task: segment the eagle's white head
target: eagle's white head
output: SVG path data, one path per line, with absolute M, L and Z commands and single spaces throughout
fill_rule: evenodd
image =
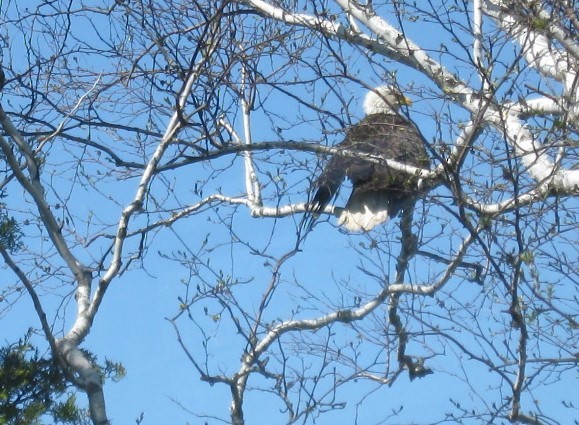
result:
M 400 107 L 404 105 L 409 106 L 413 103 L 411 100 L 403 95 L 397 87 L 390 85 L 384 85 L 376 88 L 366 94 L 363 106 L 366 115 L 382 113 L 387 114 L 397 114 Z

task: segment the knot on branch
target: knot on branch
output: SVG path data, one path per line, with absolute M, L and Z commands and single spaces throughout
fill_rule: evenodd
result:
M 420 357 L 413 359 L 409 356 L 404 356 L 402 361 L 403 365 L 408 371 L 410 380 L 412 381 L 416 378 L 421 378 L 430 374 L 434 373 L 432 370 L 424 365 L 425 359 Z
M 347 323 L 351 322 L 353 319 L 353 315 L 352 311 L 348 309 L 349 310 L 341 310 L 337 311 L 336 316 L 337 314 L 337 318 L 340 322 Z

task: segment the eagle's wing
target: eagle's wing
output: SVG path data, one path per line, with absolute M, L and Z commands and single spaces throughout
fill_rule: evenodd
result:
M 317 218 L 337 194 L 345 178 L 347 177 L 354 182 L 368 180 L 372 174 L 375 164 L 367 161 L 349 156 L 344 156 L 339 154 L 335 154 L 326 165 L 318 179 L 314 182 L 310 191 L 315 194 L 312 199 L 308 204 L 306 212 L 302 221 L 302 227 L 309 231 Z M 359 143 L 355 137 L 351 137 L 347 136 L 337 147 L 358 152 L 377 153 L 374 144 L 363 143 Z
M 306 229 L 310 229 L 314 221 L 336 195 L 346 175 L 346 170 L 351 159 L 340 155 L 334 155 L 324 169 L 322 173 L 312 186 L 311 191 L 315 193 L 312 199 L 308 204 L 306 214 L 304 217 L 304 222 Z

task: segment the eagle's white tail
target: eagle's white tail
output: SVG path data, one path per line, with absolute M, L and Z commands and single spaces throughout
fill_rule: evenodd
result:
M 388 197 L 381 194 L 371 193 L 366 193 L 362 196 L 352 196 L 347 205 L 338 218 L 338 225 L 343 227 L 347 230 L 351 232 L 369 231 L 375 227 L 387 221 L 391 217 L 389 212 L 390 204 Z
M 381 211 L 374 213 L 369 210 L 366 212 L 352 212 L 345 209 L 341 214 L 338 220 L 338 224 L 351 232 L 369 231 L 380 224 L 386 222 L 389 218 L 388 211 Z

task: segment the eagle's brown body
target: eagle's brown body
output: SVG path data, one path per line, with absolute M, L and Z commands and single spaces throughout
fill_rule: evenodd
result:
M 367 231 L 395 216 L 398 212 L 415 199 L 417 191 L 416 177 L 381 164 L 353 157 L 336 154 L 332 157 L 313 187 L 315 194 L 309 205 L 309 211 L 315 216 L 322 212 L 339 190 L 343 181 L 346 177 L 351 180 L 353 187 L 352 193 L 338 220 L 338 224 L 350 231 Z M 414 125 L 396 112 L 395 106 L 390 105 L 390 110 L 371 113 L 347 131 L 345 140 L 337 146 L 350 151 L 372 154 L 404 164 L 420 168 L 429 168 L 429 162 L 424 140 Z

